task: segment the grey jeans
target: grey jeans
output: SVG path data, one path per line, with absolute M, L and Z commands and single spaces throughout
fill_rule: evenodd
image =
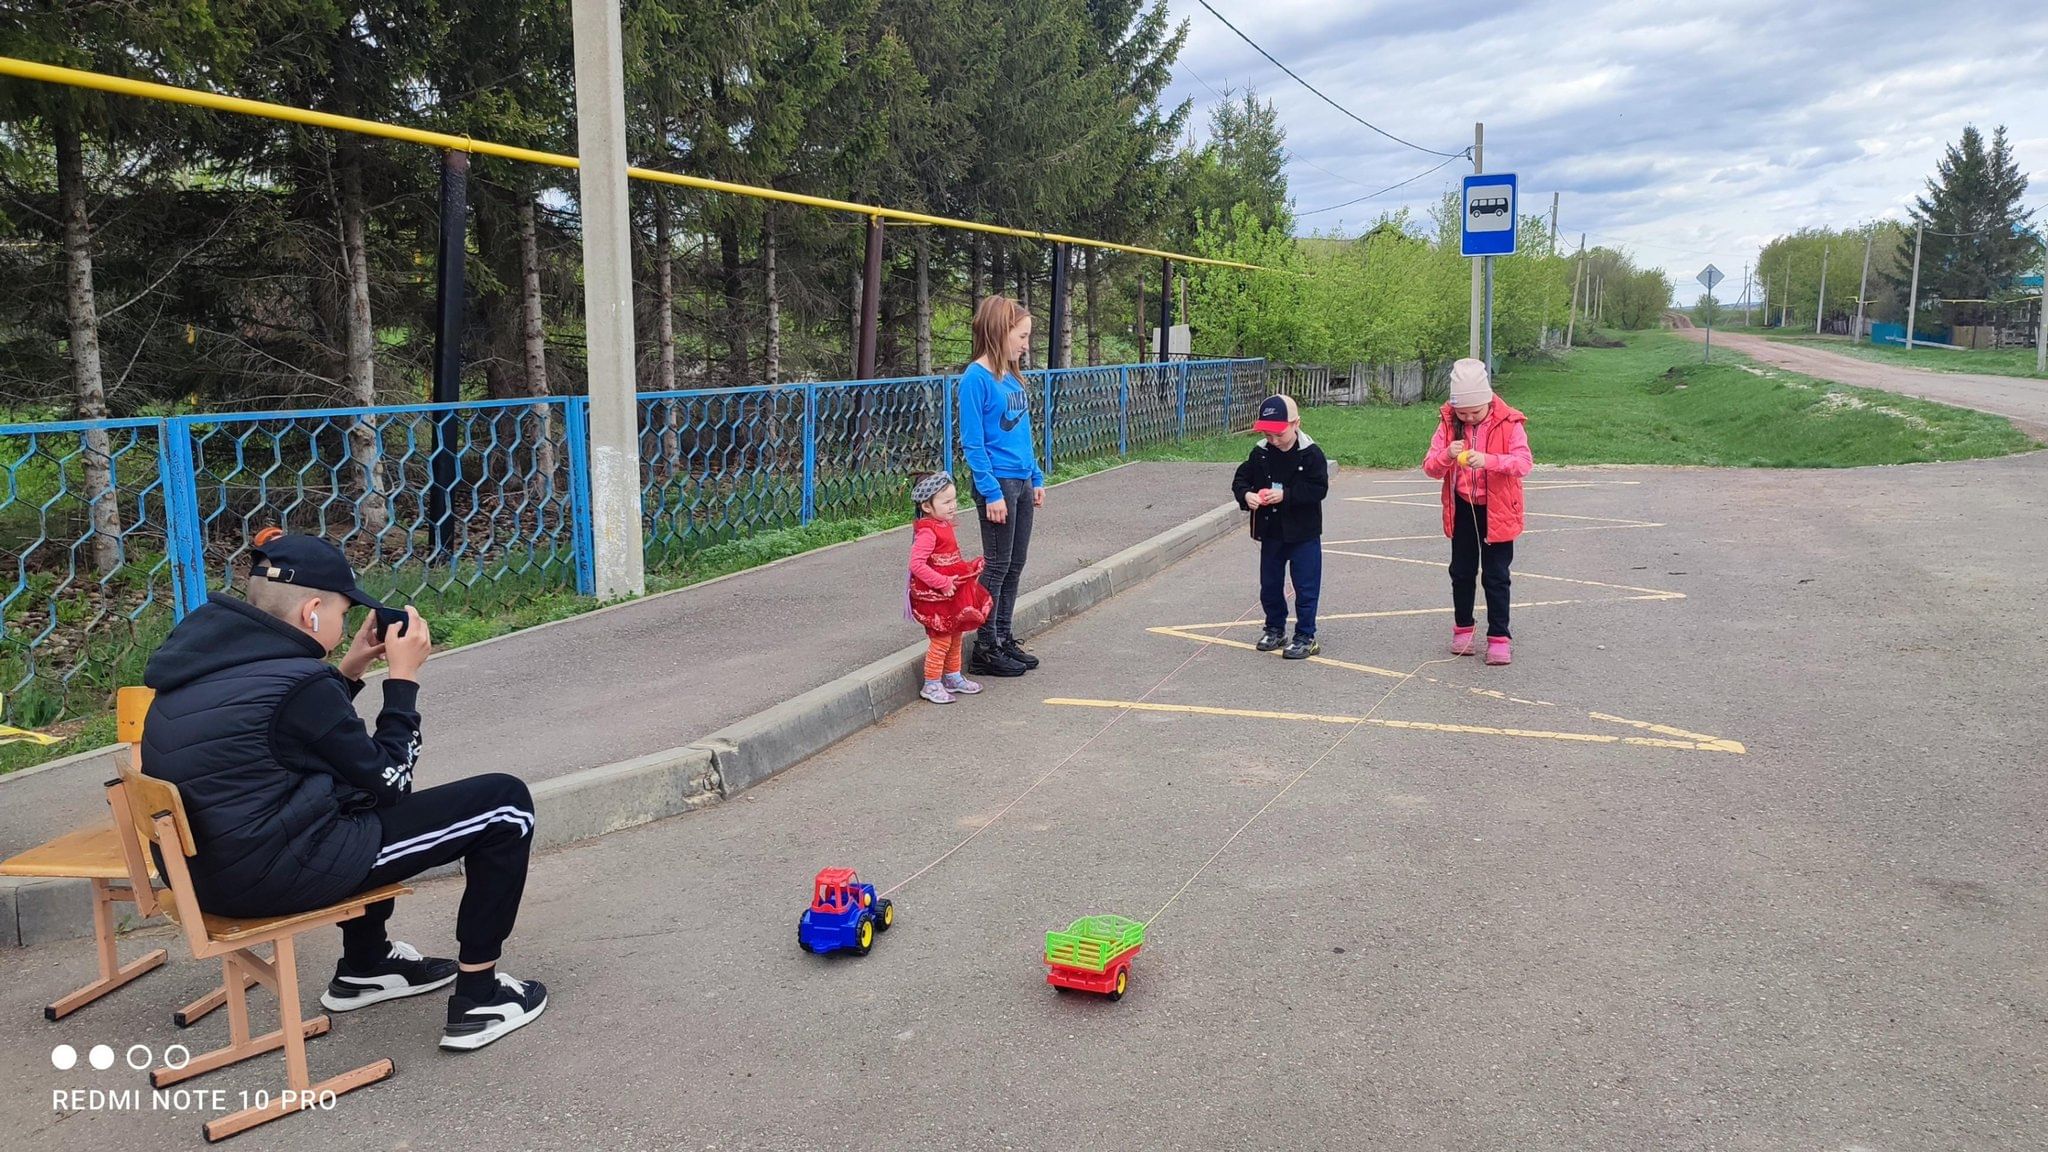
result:
M 977 493 L 977 501 L 984 566 L 980 579 L 993 600 L 990 616 L 978 633 L 979 643 L 992 646 L 1012 637 L 1012 619 L 1032 531 L 1034 507 L 1032 485 L 1028 479 L 1001 478 L 999 482 L 1008 515 L 1003 523 L 992 523 Z

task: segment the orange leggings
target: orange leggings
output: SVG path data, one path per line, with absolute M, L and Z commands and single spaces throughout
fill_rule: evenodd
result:
M 924 680 L 937 681 L 945 674 L 958 674 L 961 670 L 966 633 L 943 636 L 931 636 L 924 667 Z

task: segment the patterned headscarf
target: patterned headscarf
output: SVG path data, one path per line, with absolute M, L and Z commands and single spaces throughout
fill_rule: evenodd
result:
M 953 484 L 953 479 L 948 473 L 936 472 L 924 476 L 917 481 L 912 490 L 912 496 L 914 503 L 920 506 L 935 497 L 946 488 Z

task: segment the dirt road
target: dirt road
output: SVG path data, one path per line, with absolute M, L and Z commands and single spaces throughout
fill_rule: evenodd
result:
M 2022 425 L 2035 436 L 2048 434 L 2048 382 L 2017 377 L 1921 371 L 1865 360 L 1817 348 L 1779 343 L 1748 334 L 1715 332 L 1714 346 L 1734 348 L 1762 363 L 1853 386 L 1875 388 L 2000 415 Z M 1704 330 L 1682 325 L 1676 329 L 1690 340 L 1704 340 Z M 1929 355 L 1947 355 L 1935 349 Z

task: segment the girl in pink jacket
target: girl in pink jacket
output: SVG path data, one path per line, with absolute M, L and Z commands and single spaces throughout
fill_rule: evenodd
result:
M 1451 372 L 1450 395 L 1422 466 L 1427 476 L 1443 479 L 1441 497 L 1444 534 L 1452 540 L 1450 575 L 1454 608 L 1453 655 L 1470 655 L 1475 648 L 1475 576 L 1484 587 L 1488 620 L 1487 665 L 1508 665 L 1511 661 L 1510 596 L 1513 543 L 1523 528 L 1523 479 L 1533 468 L 1524 415 L 1493 394 L 1487 368 L 1482 360 L 1458 359 Z

